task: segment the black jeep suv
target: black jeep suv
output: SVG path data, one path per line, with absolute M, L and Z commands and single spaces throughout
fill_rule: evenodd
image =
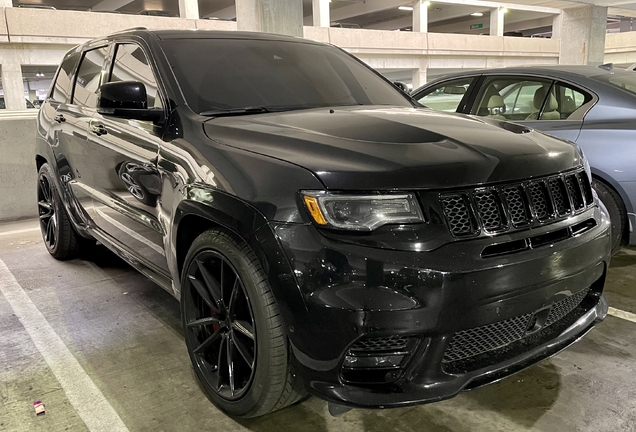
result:
M 218 407 L 235 416 L 258 416 L 294 403 L 309 393 L 330 401 L 333 407 L 393 407 L 441 400 L 512 374 L 569 346 L 605 317 L 608 308 L 602 294 L 610 250 L 608 216 L 592 190 L 586 161 L 576 146 L 514 124 L 428 110 L 418 105 L 364 64 L 336 47 L 290 37 L 242 32 L 155 31 L 136 29 L 94 40 L 71 50 L 64 58 L 38 120 L 37 155 L 39 211 L 45 246 L 56 259 L 75 258 L 85 245 L 98 240 L 180 300 L 188 351 L 203 388 Z

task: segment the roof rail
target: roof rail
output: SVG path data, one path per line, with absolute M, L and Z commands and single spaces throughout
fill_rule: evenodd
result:
M 147 28 L 142 26 L 138 26 L 140 27 L 134 27 L 120 30 L 110 34 L 116 34 L 123 33 L 136 30 L 147 30 Z
M 613 70 L 613 63 L 605 63 L 607 64 L 602 64 L 598 66 L 600 68 L 609 71 Z

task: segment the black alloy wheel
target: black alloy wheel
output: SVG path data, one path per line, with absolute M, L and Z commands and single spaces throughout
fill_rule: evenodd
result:
M 210 229 L 200 234 L 192 243 L 185 258 L 181 278 L 181 310 L 187 348 L 193 367 L 202 389 L 208 397 L 218 408 L 231 415 L 245 418 L 256 417 L 285 407 L 302 400 L 307 394 L 303 381 L 296 371 L 293 356 L 284 330 L 285 326 L 266 275 L 257 257 L 249 245 L 232 233 L 221 229 Z
M 249 387 L 254 377 L 257 348 L 257 338 L 254 315 L 243 282 L 232 264 L 218 252 L 210 250 L 204 250 L 193 259 L 187 271 L 187 285 L 185 289 L 189 290 L 189 301 L 184 306 L 184 319 L 187 343 L 192 349 L 195 365 L 209 386 L 222 398 L 230 401 L 240 399 Z
M 49 251 L 54 250 L 59 236 L 59 226 L 57 220 L 57 216 L 55 208 L 55 199 L 51 185 L 48 178 L 44 173 L 40 173 L 38 181 L 38 188 L 37 192 L 38 198 L 38 208 L 41 232 L 46 246 Z
M 46 247 L 49 253 L 58 260 L 67 260 L 76 258 L 80 253 L 87 252 L 95 244 L 94 240 L 90 240 L 80 236 L 75 230 L 63 204 L 62 199 L 54 181 L 55 175 L 48 163 L 44 163 L 39 169 L 37 187 L 38 212 L 41 232 Z

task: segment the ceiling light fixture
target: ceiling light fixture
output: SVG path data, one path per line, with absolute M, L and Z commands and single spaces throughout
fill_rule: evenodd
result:
M 413 11 L 413 7 L 411 6 L 399 6 L 398 8 L 399 10 L 408 11 Z
M 469 14 L 474 17 L 482 17 L 483 15 L 483 13 L 479 12 L 476 12 Z

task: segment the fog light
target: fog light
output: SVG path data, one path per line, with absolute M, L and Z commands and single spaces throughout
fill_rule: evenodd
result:
M 343 366 L 350 368 L 363 368 L 367 369 L 376 368 L 392 368 L 399 367 L 405 355 L 386 355 L 357 357 L 359 356 L 346 355 L 345 357 Z

